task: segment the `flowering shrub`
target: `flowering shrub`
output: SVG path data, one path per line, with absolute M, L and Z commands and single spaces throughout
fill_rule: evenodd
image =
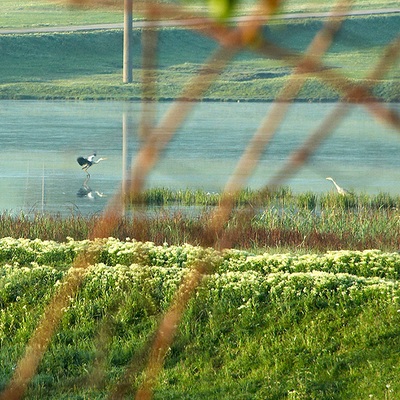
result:
M 377 250 L 355 251 L 337 251 L 319 255 L 272 254 L 252 255 L 245 251 L 227 250 L 221 254 L 215 250 L 187 245 L 179 246 L 157 246 L 149 242 L 139 242 L 129 239 L 124 242 L 111 238 L 93 241 L 75 241 L 71 239 L 64 243 L 49 241 L 4 238 L 0 240 L 0 304 L 4 306 L 18 299 L 31 288 L 35 293 L 29 302 L 53 288 L 67 272 L 77 254 L 82 250 L 91 249 L 97 252 L 97 263 L 89 268 L 81 289 L 81 295 L 92 302 L 124 296 L 136 291 L 149 300 L 158 313 L 168 305 L 184 275 L 195 262 L 199 260 L 212 265 L 196 297 L 205 304 L 218 303 L 226 310 L 251 308 L 267 302 L 292 301 L 302 299 L 320 306 L 335 301 L 351 301 L 359 304 L 372 296 L 396 298 L 399 288 L 400 256 L 396 253 L 383 253 Z
M 0 345 L 5 379 L 9 379 L 16 364 L 51 299 L 66 283 L 65 278 L 74 274 L 82 265 L 72 263 L 81 251 L 94 256 L 77 290 L 69 294 L 47 352 L 44 356 L 37 376 L 54 376 L 54 382 L 86 378 L 88 371 L 104 362 L 104 374 L 108 375 L 130 363 L 135 353 L 141 355 L 141 349 L 153 335 L 162 314 L 169 308 L 186 276 L 196 266 L 204 272 L 203 279 L 191 297 L 180 322 L 176 337 L 168 353 L 172 364 L 179 364 L 193 353 L 187 365 L 193 365 L 194 359 L 214 363 L 218 358 L 229 365 L 226 370 L 252 374 L 255 365 L 263 364 L 261 376 L 265 380 L 265 370 L 273 370 L 267 360 L 283 360 L 281 370 L 290 375 L 292 365 L 298 377 L 297 360 L 312 360 L 321 364 L 321 371 L 325 371 L 328 360 L 342 359 L 345 347 L 341 343 L 357 343 L 372 337 L 380 338 L 369 354 L 378 355 L 376 346 L 383 348 L 386 361 L 386 345 L 398 349 L 394 339 L 400 311 L 399 255 L 370 250 L 361 252 L 349 251 L 330 252 L 322 255 L 271 254 L 253 255 L 245 251 L 227 250 L 221 253 L 213 249 L 190 246 L 156 246 L 152 243 L 129 240 L 122 242 L 113 238 L 91 241 L 75 241 L 71 239 L 65 243 L 0 238 Z M 362 352 L 370 347 L 361 342 L 356 352 Z M 375 369 L 379 371 L 384 362 L 379 358 Z M 355 350 L 349 349 L 350 359 Z
M 64 243 L 36 240 L 5 238 L 0 240 L 0 264 L 6 263 L 11 264 L 15 263 L 28 266 L 33 262 L 42 265 L 62 266 L 69 267 L 78 253 L 92 246 L 98 250 L 97 262 L 110 266 L 135 264 L 145 266 L 156 266 L 185 268 L 190 266 L 201 257 L 205 250 L 201 247 L 186 244 L 181 246 L 170 246 L 166 244 L 158 246 L 150 242 L 140 242 L 128 239 L 123 242 L 113 238 L 99 239 L 92 242 L 88 240 L 78 241 L 71 239 Z M 217 268 L 218 272 L 229 271 L 257 271 L 267 274 L 279 272 L 303 272 L 322 271 L 334 273 L 346 273 L 368 277 L 378 277 L 388 279 L 400 279 L 400 255 L 396 253 L 384 253 L 378 250 L 352 251 L 332 251 L 322 255 L 314 254 L 301 255 L 291 254 L 271 254 L 253 255 L 245 251 L 233 250 L 224 251 L 221 258 L 218 252 L 212 249 L 206 249 L 209 255 L 217 261 Z
M 62 278 L 63 274 L 62 272 L 52 267 L 40 265 L 34 262 L 29 267 L 21 266 L 17 264 L 6 264 L 0 267 L 0 307 L 6 305 L 11 302 L 19 301 L 22 297 L 26 297 L 27 301 L 33 304 L 37 299 L 41 300 L 48 290 L 49 286 L 53 285 Z
M 387 279 L 400 279 L 400 255 L 397 253 L 384 253 L 378 250 L 352 251 L 330 251 L 323 255 L 311 254 L 304 255 L 286 254 L 267 254 L 253 256 L 245 252 L 238 255 L 237 251 L 232 252 L 233 257 L 230 256 L 232 251 L 228 250 L 225 255 L 224 262 L 220 269 L 227 270 L 233 270 L 240 271 L 253 270 L 265 273 L 288 272 L 288 273 L 301 272 L 323 271 L 334 273 L 346 273 L 368 277 L 379 277 Z
M 88 243 L 88 241 L 60 243 L 54 241 L 42 240 L 38 239 L 32 240 L 22 238 L 16 239 L 7 237 L 0 240 L 0 263 L 9 263 L 28 264 L 32 262 L 36 262 L 40 264 L 65 265 L 70 265 L 73 261 L 77 252 L 83 249 Z

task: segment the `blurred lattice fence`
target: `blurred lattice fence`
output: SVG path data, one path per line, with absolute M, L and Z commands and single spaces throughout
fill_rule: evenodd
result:
M 244 187 L 291 105 L 296 99 L 304 85 L 312 78 L 334 88 L 342 96 L 333 110 L 290 156 L 279 171 L 266 184 L 265 189 L 272 190 L 280 185 L 306 163 L 309 158 L 322 142 L 326 139 L 354 105 L 365 108 L 376 118 L 400 131 L 400 116 L 373 94 L 374 87 L 395 64 L 400 50 L 400 38 L 396 39 L 385 47 L 377 64 L 372 66 L 368 75 L 356 83 L 340 71 L 324 65 L 323 56 L 333 44 L 351 8 L 351 1 L 339 1 L 333 5 L 320 30 L 312 39 L 304 52 L 298 53 L 268 40 L 262 34 L 264 26 L 269 24 L 276 13 L 285 12 L 285 3 L 272 0 L 266 0 L 256 3 L 246 19 L 228 23 L 189 11 L 186 7 L 174 3 L 147 1 L 142 2 L 134 1 L 134 12 L 141 14 L 148 23 L 148 29 L 143 29 L 142 87 L 143 113 L 139 134 L 142 138 L 142 146 L 134 158 L 130 173 L 103 213 L 99 223 L 90 234 L 90 238 L 108 237 L 119 222 L 125 208 L 133 200 L 139 199 L 149 174 L 187 116 L 197 105 L 207 91 L 240 52 L 249 51 L 261 56 L 279 60 L 290 68 L 291 74 L 248 144 L 225 186 L 221 202 L 211 216 L 204 231 L 204 243 L 219 250 L 231 246 L 224 232 L 224 227 L 232 214 L 235 196 Z M 186 20 L 186 28 L 213 39 L 218 45 L 215 51 L 211 53 L 196 75 L 189 79 L 182 91 L 155 126 L 153 116 L 156 87 L 157 24 L 163 20 Z M 88 266 L 95 262 L 99 249 L 92 247 L 80 255 L 58 291 L 46 309 L 32 336 L 8 386 L 1 395 L 1 399 L 18 399 L 23 397 L 26 387 L 33 377 L 63 314 L 70 300 L 78 290 Z M 122 398 L 133 371 L 140 370 L 144 372 L 143 382 L 136 394 L 137 399 L 150 398 L 167 351 L 171 344 L 183 312 L 189 300 L 200 283 L 203 275 L 211 271 L 213 262 L 205 255 L 205 259 L 199 259 L 184 279 L 169 309 L 160 321 L 159 326 L 145 349 L 140 360 L 134 359 L 128 367 L 124 383 L 114 388 L 110 398 Z M 89 7 L 123 6 L 123 1 L 109 0 L 70 0 L 75 5 Z

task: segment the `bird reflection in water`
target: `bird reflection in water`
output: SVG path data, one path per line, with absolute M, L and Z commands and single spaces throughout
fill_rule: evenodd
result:
M 85 197 L 90 199 L 93 200 L 97 198 L 101 198 L 107 196 L 104 194 L 96 190 L 92 190 L 90 186 L 88 184 L 89 179 L 90 181 L 90 176 L 87 176 L 82 185 L 79 189 L 77 193 L 77 197 L 83 198 Z

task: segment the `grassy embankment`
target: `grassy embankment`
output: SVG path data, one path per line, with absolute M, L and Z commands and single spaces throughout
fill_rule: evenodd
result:
M 27 393 L 28 399 L 122 399 L 126 393 L 131 396 L 142 380 L 141 371 L 147 359 L 149 341 L 162 313 L 166 310 L 182 277 L 195 260 L 209 260 L 213 267 L 187 308 L 174 341 L 169 350 L 155 389 L 155 399 L 365 399 L 398 399 L 400 394 L 400 312 L 400 255 L 374 251 L 355 252 L 345 251 L 328 253 L 320 256 L 270 255 L 253 256 L 249 253 L 230 250 L 221 255 L 214 251 L 188 246 L 155 246 L 149 243 L 125 242 L 109 239 L 103 242 L 97 264 L 91 268 L 78 292 L 71 300 Z M 63 286 L 61 282 L 78 251 L 88 245 L 88 241 L 64 243 L 3 239 L 0 245 L 0 390 L 5 387 L 44 308 L 53 294 Z
M 0 61 L 0 99 L 110 99 L 125 100 L 140 99 L 140 30 L 134 30 L 134 78 L 136 83 L 122 85 L 122 30 L 48 34 L 28 34 L 0 35 L 2 54 Z M 388 43 L 398 34 L 399 15 L 350 18 L 346 21 L 336 43 L 324 58 L 325 64 L 343 74 L 354 82 L 359 82 L 378 60 L 382 53 L 384 45 Z M 203 98 L 210 100 L 270 101 L 274 99 L 287 78 L 291 68 L 282 61 L 263 58 L 253 53 L 247 52 L 237 56 L 224 73 L 212 86 Z M 159 32 L 159 40 L 157 93 L 158 99 L 171 99 L 178 96 L 183 86 L 212 52 L 216 45 L 212 40 L 183 29 L 164 29 Z M 317 20 L 294 20 L 283 24 L 275 23 L 265 30 L 266 37 L 288 49 L 300 52 L 304 50 L 323 23 Z M 299 95 L 299 99 L 317 101 L 338 100 L 339 92 L 312 77 Z M 375 94 L 384 101 L 398 101 L 400 92 L 398 70 L 394 67 L 375 89 Z M 98 10 L 88 21 L 108 22 L 117 19 L 116 14 L 104 18 Z M 82 23 L 84 19 L 80 10 L 74 23 Z M 73 19 L 66 19 L 65 25 L 73 23 Z M 55 19 L 59 25 L 63 20 Z
M 250 251 L 229 250 L 223 254 L 188 245 L 174 246 L 125 241 L 128 236 L 179 244 L 191 237 L 200 241 L 206 217 L 185 219 L 181 214 L 158 216 L 147 225 L 139 220 L 121 224 L 115 234 L 124 240 L 109 239 L 103 242 L 98 258 L 64 315 L 27 393 L 29 399 L 89 399 L 123 398 L 123 393 L 131 394 L 141 382 L 141 371 L 147 359 L 149 341 L 162 313 L 166 310 L 183 275 L 194 262 L 208 254 L 215 266 L 189 304 L 169 352 L 155 391 L 155 399 L 263 399 L 267 398 L 286 399 L 358 399 L 362 398 L 395 399 L 400 395 L 399 381 L 400 295 L 400 256 L 390 250 L 399 240 L 398 210 L 400 199 L 386 195 L 347 197 L 331 194 L 317 196 L 311 193 L 294 196 L 287 189 L 273 195 L 243 192 L 237 205 L 267 206 L 269 210 L 257 217 L 245 214 L 234 218 L 228 227 L 234 238 L 247 240 L 236 245 L 247 247 Z M 65 219 L 38 215 L 35 219 L 2 215 L 0 229 L 2 236 L 57 238 L 58 242 L 0 239 L 0 361 L 0 391 L 5 387 L 44 308 L 60 285 L 78 252 L 88 245 L 87 241 L 64 240 L 66 235 L 79 239 L 80 234 L 85 236 L 98 219 Z M 216 205 L 220 199 L 217 194 L 152 190 L 144 194 L 146 204 Z M 375 251 L 347 251 L 322 253 L 325 249 L 377 247 L 386 250 L 390 253 Z M 262 245 L 270 247 L 264 255 L 260 249 Z M 302 251 L 321 254 L 317 255 L 301 255 Z M 251 254 L 251 246 L 257 246 L 256 255 Z M 276 252 L 291 251 L 286 254 L 270 254 Z

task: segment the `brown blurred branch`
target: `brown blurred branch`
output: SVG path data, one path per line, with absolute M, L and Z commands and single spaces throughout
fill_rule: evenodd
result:
M 260 36 L 260 29 L 266 21 L 278 2 L 264 0 L 257 5 L 254 13 L 265 15 L 265 20 L 250 21 L 231 27 L 201 16 L 203 23 L 196 22 L 191 28 L 218 41 L 221 46 L 202 67 L 199 74 L 188 83 L 180 96 L 172 105 L 155 128 L 150 120 L 142 123 L 144 142 L 132 166 L 126 197 L 122 189 L 118 191 L 104 212 L 98 224 L 89 235 L 91 239 L 110 236 L 120 219 L 125 202 L 141 193 L 149 173 L 181 124 L 196 103 L 186 99 L 200 99 L 237 52 L 245 48 L 266 56 L 277 58 L 296 69 L 275 102 L 271 111 L 263 121 L 243 155 L 224 191 L 224 198 L 212 219 L 208 229 L 204 234 L 210 236 L 212 245 L 222 247 L 228 245 L 223 239 L 223 228 L 232 210 L 234 195 L 241 187 L 258 162 L 260 156 L 285 114 L 289 104 L 294 99 L 307 78 L 312 75 L 341 92 L 343 101 L 364 105 L 378 118 L 400 130 L 400 119 L 397 113 L 381 104 L 371 93 L 373 85 L 391 65 L 399 53 L 399 40 L 389 47 L 385 55 L 363 84 L 356 84 L 337 72 L 326 68 L 320 59 L 332 41 L 333 36 L 340 24 L 340 20 L 330 20 L 318 34 L 304 55 L 280 48 Z M 22 398 L 28 384 L 34 375 L 65 310 L 77 292 L 89 265 L 95 262 L 98 249 L 93 247 L 82 253 L 77 259 L 56 295 L 51 300 L 29 341 L 24 356 L 20 359 L 10 382 L 0 396 L 1 400 L 14 400 Z M 151 397 L 154 385 L 187 303 L 200 283 L 203 276 L 212 269 L 212 260 L 206 259 L 197 262 L 180 287 L 170 308 L 161 321 L 154 340 L 145 372 L 144 384 L 137 393 L 137 398 L 146 399 Z M 301 166 L 320 143 L 341 119 L 347 110 L 342 102 L 308 140 L 292 157 L 277 177 L 271 183 L 276 185 Z M 134 8 L 151 20 L 158 18 L 196 18 L 194 15 L 175 5 L 146 1 L 134 3 Z M 145 99 L 154 97 L 155 89 L 153 70 L 155 52 L 150 47 L 144 57 L 143 94 Z M 69 0 L 67 4 L 89 7 L 123 7 L 123 0 Z M 146 48 L 155 43 L 155 39 L 145 35 Z M 222 233 L 222 241 L 217 242 Z
M 322 56 L 327 51 L 333 40 L 334 36 L 339 29 L 343 20 L 344 19 L 337 16 L 342 15 L 344 11 L 348 9 L 350 2 L 345 0 L 337 4 L 332 11 L 332 17 L 326 22 L 321 30 L 317 34 L 306 51 L 303 57 L 300 58 L 297 65 L 282 90 L 278 95 L 269 112 L 263 121 L 245 150 L 236 167 L 225 187 L 223 197 L 219 208 L 217 208 L 211 221 L 211 228 L 216 236 L 221 236 L 224 225 L 234 207 L 235 197 L 242 188 L 247 180 L 258 164 L 260 157 L 276 131 L 281 122 L 282 122 L 291 103 L 296 97 L 308 78 L 307 72 L 313 69 L 313 66 L 318 63 Z M 228 243 L 224 243 L 223 246 L 228 246 Z
M 396 112 L 385 107 L 371 92 L 367 84 L 355 83 L 336 71 L 326 66 L 317 58 L 309 57 L 304 64 L 304 56 L 300 53 L 282 48 L 270 42 L 265 38 L 259 37 L 256 43 L 246 49 L 270 58 L 279 59 L 291 67 L 299 65 L 303 62 L 304 70 L 313 75 L 338 91 L 346 101 L 352 103 L 363 104 L 369 111 L 373 115 L 382 122 L 383 122 L 400 131 L 400 115 Z M 210 37 L 217 41 L 223 45 L 236 46 L 241 47 L 245 42 L 244 35 L 239 33 L 233 28 L 227 25 L 223 25 L 212 19 L 201 17 L 205 24 L 200 24 L 198 19 L 191 29 Z M 187 19 L 194 18 L 193 14 L 183 10 L 176 6 L 169 4 L 160 4 L 149 2 L 153 5 L 148 8 L 144 8 L 143 3 L 138 2 L 135 8 L 137 12 L 141 12 L 145 15 L 152 18 Z M 331 12 L 337 14 L 337 19 L 343 17 L 343 13 L 339 9 L 346 9 L 345 2 L 339 5 Z M 330 35 L 328 26 L 324 34 Z M 331 26 L 335 30 L 334 23 L 332 19 Z M 319 40 L 323 39 L 322 33 Z M 261 22 L 266 24 L 267 20 Z M 257 23 L 261 23 L 259 19 Z
M 306 163 L 309 158 L 318 148 L 321 144 L 333 131 L 351 109 L 351 105 L 340 102 L 330 114 L 325 119 L 317 129 L 308 138 L 301 147 L 293 152 L 289 157 L 286 163 L 268 183 L 267 187 L 273 190 L 294 174 Z M 388 45 L 384 54 L 375 67 L 367 76 L 366 81 L 370 83 L 367 86 L 370 91 L 380 78 L 382 78 L 392 66 L 399 56 L 400 50 L 400 37 Z

